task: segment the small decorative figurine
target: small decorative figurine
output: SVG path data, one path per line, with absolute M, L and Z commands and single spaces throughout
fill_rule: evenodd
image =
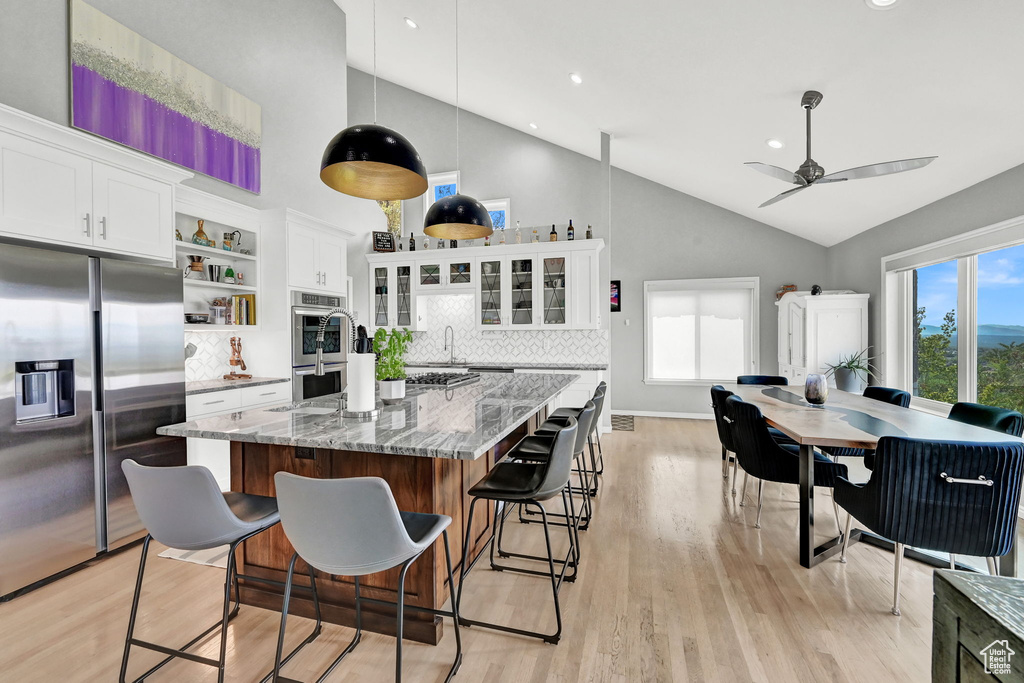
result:
M 204 220 L 201 219 L 197 220 L 198 228 L 192 237 L 191 243 L 202 246 L 215 247 L 215 241 L 208 238 L 208 237 L 203 228 Z

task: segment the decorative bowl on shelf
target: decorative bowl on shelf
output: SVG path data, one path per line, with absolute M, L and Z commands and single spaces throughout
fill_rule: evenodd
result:
M 185 322 L 189 324 L 205 324 L 209 322 L 210 313 L 185 313 Z

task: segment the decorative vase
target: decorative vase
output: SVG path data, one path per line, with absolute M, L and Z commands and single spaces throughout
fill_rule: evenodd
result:
M 835 373 L 836 385 L 839 390 L 854 393 L 859 393 L 862 391 L 861 380 L 858 372 L 848 368 L 836 368 Z
M 406 384 L 405 379 L 392 379 L 390 380 L 379 380 L 379 387 L 380 397 L 384 404 L 389 405 L 393 405 L 399 403 L 404 399 Z
M 829 388 L 826 376 L 822 374 L 808 374 L 805 380 L 805 397 L 808 402 L 813 405 L 823 405 L 828 398 Z

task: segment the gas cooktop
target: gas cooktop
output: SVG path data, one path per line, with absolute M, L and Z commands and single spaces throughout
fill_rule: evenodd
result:
M 480 373 L 467 373 L 431 372 L 408 376 L 406 380 L 406 385 L 452 387 L 471 382 L 479 379 Z

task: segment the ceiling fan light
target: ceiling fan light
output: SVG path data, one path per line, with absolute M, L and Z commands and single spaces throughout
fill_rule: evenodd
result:
M 426 169 L 418 152 L 406 138 L 395 131 L 376 124 L 359 124 L 345 129 L 333 138 L 324 151 L 319 178 L 327 185 L 338 192 L 361 198 L 379 200 L 398 200 L 416 198 L 427 190 Z
M 486 237 L 493 234 L 493 225 L 489 212 L 478 200 L 467 195 L 457 194 L 438 199 L 428 210 L 424 218 L 424 232 L 427 236 L 443 239 L 466 240 Z

